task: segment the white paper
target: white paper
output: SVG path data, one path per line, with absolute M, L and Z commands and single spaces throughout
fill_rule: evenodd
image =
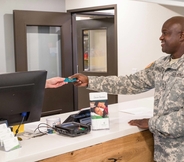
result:
M 152 109 L 145 107 L 136 107 L 134 108 L 128 108 L 119 110 L 121 111 L 121 112 L 130 114 L 135 115 L 148 116 L 152 117 L 153 115 L 153 109 Z

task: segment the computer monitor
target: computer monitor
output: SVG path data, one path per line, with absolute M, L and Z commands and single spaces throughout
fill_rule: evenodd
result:
M 27 123 L 32 122 L 39 121 L 41 116 L 42 110 L 43 100 L 44 96 L 45 86 L 47 71 L 27 71 L 25 72 L 19 72 L 3 74 L 0 74 L 0 118 L 1 122 L 3 120 L 7 121 L 8 126 L 12 126 L 14 125 L 21 124 L 24 115 L 25 117 L 23 123 Z

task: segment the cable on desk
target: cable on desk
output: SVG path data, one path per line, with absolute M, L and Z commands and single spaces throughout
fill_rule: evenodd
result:
M 39 135 L 44 134 L 42 135 L 46 134 L 50 134 L 53 133 L 53 130 L 57 131 L 56 130 L 54 127 L 52 127 L 49 125 L 45 123 L 40 123 L 34 131 L 34 134 L 38 129 L 39 133 L 42 133 Z M 40 128 L 47 128 L 47 131 L 45 132 L 41 131 Z M 48 129 L 49 127 L 52 131 L 52 132 Z M 36 136 L 38 136 L 37 134 Z

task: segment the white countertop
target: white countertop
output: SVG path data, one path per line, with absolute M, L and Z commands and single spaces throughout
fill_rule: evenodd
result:
M 130 126 L 128 123 L 131 119 L 147 118 L 151 116 L 151 114 L 135 114 L 125 113 L 120 111 L 129 108 L 147 108 L 152 111 L 153 107 L 153 97 L 147 98 L 136 100 L 125 102 L 109 105 L 110 130 L 104 130 L 92 131 L 88 134 L 76 137 L 69 137 L 61 135 L 53 134 L 45 135 L 43 136 L 21 141 L 20 143 L 22 147 L 13 151 L 7 152 L 0 150 L 0 162 L 31 162 L 40 160 L 59 155 L 65 153 L 83 148 L 114 139 L 124 136 L 142 131 L 142 130 L 134 126 Z M 60 117 L 62 123 L 70 114 L 77 113 L 72 111 L 71 113 L 67 113 L 53 116 L 56 117 Z M 34 128 L 38 126 L 39 122 L 34 122 L 36 123 L 25 124 L 25 129 Z M 41 122 L 46 122 L 46 117 L 41 119 Z

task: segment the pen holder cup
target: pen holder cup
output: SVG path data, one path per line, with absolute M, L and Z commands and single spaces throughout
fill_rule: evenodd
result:
M 57 125 L 61 124 L 61 121 L 59 117 L 54 117 L 56 118 L 48 118 L 46 119 L 47 127 L 47 132 L 49 133 L 53 133 L 54 132 L 53 128 L 56 124 Z

